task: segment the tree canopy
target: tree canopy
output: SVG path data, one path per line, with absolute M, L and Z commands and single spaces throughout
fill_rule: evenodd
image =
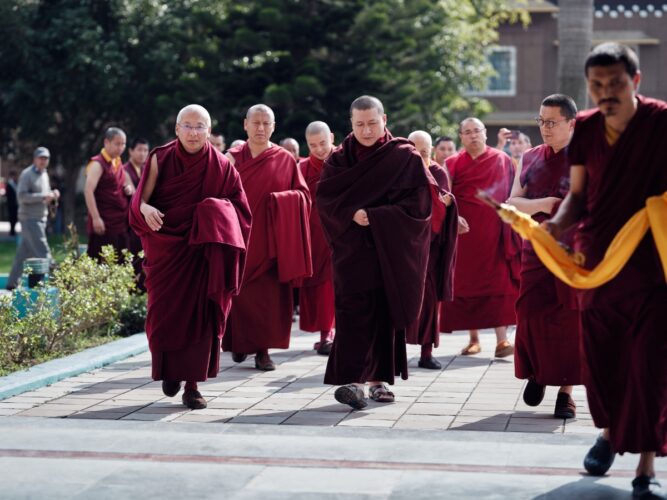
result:
M 12 144 L 44 143 L 67 170 L 77 169 L 100 147 L 102 131 L 112 124 L 126 129 L 128 137 L 145 136 L 154 144 L 172 137 L 175 115 L 181 107 L 192 102 L 204 105 L 212 115 L 215 128 L 231 139 L 244 138 L 242 123 L 246 108 L 261 101 L 275 109 L 277 125 L 274 139 L 291 136 L 301 140 L 306 125 L 312 120 L 327 120 L 339 141 L 349 130 L 349 103 L 360 94 L 373 94 L 384 101 L 393 133 L 404 136 L 417 127 L 435 134 L 453 131 L 452 125 L 463 116 L 487 111 L 489 105 L 479 98 L 463 97 L 463 90 L 482 85 L 490 70 L 484 59 L 484 47 L 495 41 L 497 24 L 512 17 L 502 0 L 272 0 L 234 2 L 227 0 L 5 0 L 0 3 L 0 29 L 4 38 L 0 50 L 0 137 L 4 154 Z

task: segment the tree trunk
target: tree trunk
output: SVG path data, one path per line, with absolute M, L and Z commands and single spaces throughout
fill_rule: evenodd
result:
M 584 65 L 586 57 L 591 50 L 593 30 L 594 0 L 560 0 L 558 3 L 559 7 L 558 22 L 558 37 L 559 41 L 558 58 L 558 86 L 559 92 L 571 96 L 575 101 L 580 110 L 587 107 L 587 93 L 584 72 Z

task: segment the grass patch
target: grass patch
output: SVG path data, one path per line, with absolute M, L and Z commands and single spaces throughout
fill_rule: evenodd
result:
M 11 269 L 17 248 L 15 241 L 0 241 L 0 273 L 8 274 Z M 63 261 L 66 255 L 65 240 L 65 235 L 49 235 L 47 238 L 53 256 L 56 262 L 59 263 Z M 86 239 L 85 235 L 80 235 L 79 240 L 81 244 L 86 244 Z

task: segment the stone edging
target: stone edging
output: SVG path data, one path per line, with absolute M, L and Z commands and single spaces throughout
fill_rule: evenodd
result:
M 148 345 L 145 333 L 135 334 L 135 335 L 92 348 L 61 358 L 49 361 L 15 373 L 0 378 L 0 400 L 28 391 L 52 384 L 63 379 L 78 375 L 147 351 Z

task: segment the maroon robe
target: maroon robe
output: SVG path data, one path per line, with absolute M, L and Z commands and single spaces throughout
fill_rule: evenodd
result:
M 516 304 L 517 324 L 515 347 L 515 374 L 517 378 L 524 379 L 531 377 L 540 385 L 577 385 L 581 383 L 579 317 L 574 299 L 574 291 L 556 277 L 541 263 L 529 241 L 524 240 L 522 250 L 520 294 Z M 556 153 L 544 143 L 525 152 L 522 159 L 521 184 L 525 189 L 524 199 L 537 199 L 549 197 L 564 198 L 569 188 L 569 161 L 566 148 Z M 538 223 L 548 219 L 550 214 L 537 213 L 532 216 Z M 572 245 L 570 232 L 562 239 L 568 246 Z
M 667 288 L 652 233 L 649 231 L 623 269 L 613 280 L 598 289 L 579 291 L 584 359 L 583 375 L 592 416 L 596 427 L 609 427 L 612 446 L 618 452 L 655 451 L 659 457 L 667 454 Z M 665 132 L 667 128 L 667 103 L 639 96 L 637 111 L 614 145 L 609 145 L 605 139 L 604 118 L 598 110 L 589 110 L 579 114 L 569 152 L 571 165 L 584 165 L 587 174 L 586 199 L 586 213 L 576 232 L 575 247 L 586 256 L 586 268 L 592 268 L 599 262 L 612 239 L 632 215 L 645 206 L 646 199 L 651 196 L 660 195 L 667 190 L 667 154 L 665 150 Z
M 438 347 L 440 337 L 438 316 L 440 300 L 453 300 L 453 275 L 458 235 L 458 211 L 455 201 L 447 208 L 437 195 L 444 194 L 451 194 L 447 170 L 433 161 L 428 170 L 435 182 L 434 187 L 431 192 L 432 204 L 432 222 L 437 220 L 436 227 L 432 224 L 430 249 L 422 306 L 418 319 L 406 329 L 406 341 L 410 344 Z M 442 214 L 438 217 L 438 208 Z
M 249 244 L 245 275 L 239 295 L 234 298 L 231 313 L 223 343 L 223 350 L 238 353 L 254 353 L 271 348 L 288 349 L 292 322 L 292 286 L 298 286 L 303 278 L 312 275 L 308 219 L 310 211 L 310 196 L 305 182 L 292 155 L 279 146 L 273 145 L 253 159 L 248 144 L 244 144 L 229 150 L 235 159 L 235 167 L 239 171 L 253 215 L 253 226 Z
M 407 360 L 405 344 L 405 328 L 416 320 L 421 305 L 427 266 L 430 235 L 431 198 L 429 193 L 430 185 L 420 157 L 410 142 L 401 138 L 394 138 L 388 133 L 370 148 L 361 146 L 351 133 L 326 161 L 318 187 L 316 202 L 325 235 L 332 249 L 335 295 L 336 336 L 328 362 L 324 382 L 335 385 L 380 380 L 393 384 L 395 375 L 407 378 Z M 367 211 L 370 226 L 360 226 L 352 220 L 355 212 L 362 208 Z
M 328 332 L 333 329 L 335 321 L 333 275 L 331 260 L 331 250 L 325 238 L 319 215 L 317 210 L 312 210 L 310 216 L 310 229 L 313 271 L 312 277 L 304 279 L 300 292 L 300 329 L 309 332 Z M 324 161 L 311 156 L 300 162 L 299 167 L 309 189 L 312 199 L 316 201 L 317 184 L 320 179 Z
M 128 248 L 133 255 L 133 265 L 137 279 L 138 285 L 141 290 L 145 290 L 144 282 L 145 280 L 145 276 L 143 272 L 143 260 L 137 256 L 142 250 L 141 240 L 131 228 L 129 231 L 129 244 Z M 123 165 L 123 168 L 129 176 L 135 189 L 135 191 L 138 186 L 141 178 L 130 161 L 129 161 Z M 143 166 L 141 170 L 143 173 Z
M 521 244 L 520 237 L 480 200 L 475 197 L 479 189 L 485 190 L 498 201 L 505 201 L 510 195 L 515 170 L 509 156 L 497 149 L 486 146 L 485 151 L 475 160 L 464 150 L 446 160 L 452 181 L 452 191 L 457 200 L 459 214 L 469 222 L 470 231 L 459 236 L 455 272 L 456 287 L 453 302 L 442 302 L 440 325 L 441 331 L 447 331 L 489 328 L 516 324 L 515 305 L 518 294 Z
M 185 151 L 179 141 L 175 140 L 152 151 L 149 160 L 156 155 L 158 166 L 158 177 L 154 191 L 148 203 L 165 214 L 163 227 L 158 231 L 151 231 L 140 212 L 141 196 L 149 168 L 145 170 L 131 206 L 130 223 L 141 239 L 145 253 L 146 286 L 148 293 L 148 309 L 146 327 L 152 358 L 152 375 L 155 380 L 184 381 L 203 381 L 218 374 L 220 345 L 233 294 L 238 293 L 242 278 L 251 221 L 250 209 L 238 174 L 225 157 L 207 142 L 199 153 L 190 154 Z
M 97 162 L 102 166 L 102 173 L 94 192 L 94 196 L 99 214 L 105 225 L 105 233 L 101 235 L 96 234 L 93 229 L 92 218 L 89 213 L 87 220 L 88 246 L 87 254 L 97 259 L 104 245 L 112 245 L 120 255 L 123 249 L 129 248 L 129 228 L 128 221 L 129 199 L 124 191 L 125 179 L 125 171 L 121 164 L 115 167 L 100 153 L 89 160 Z

